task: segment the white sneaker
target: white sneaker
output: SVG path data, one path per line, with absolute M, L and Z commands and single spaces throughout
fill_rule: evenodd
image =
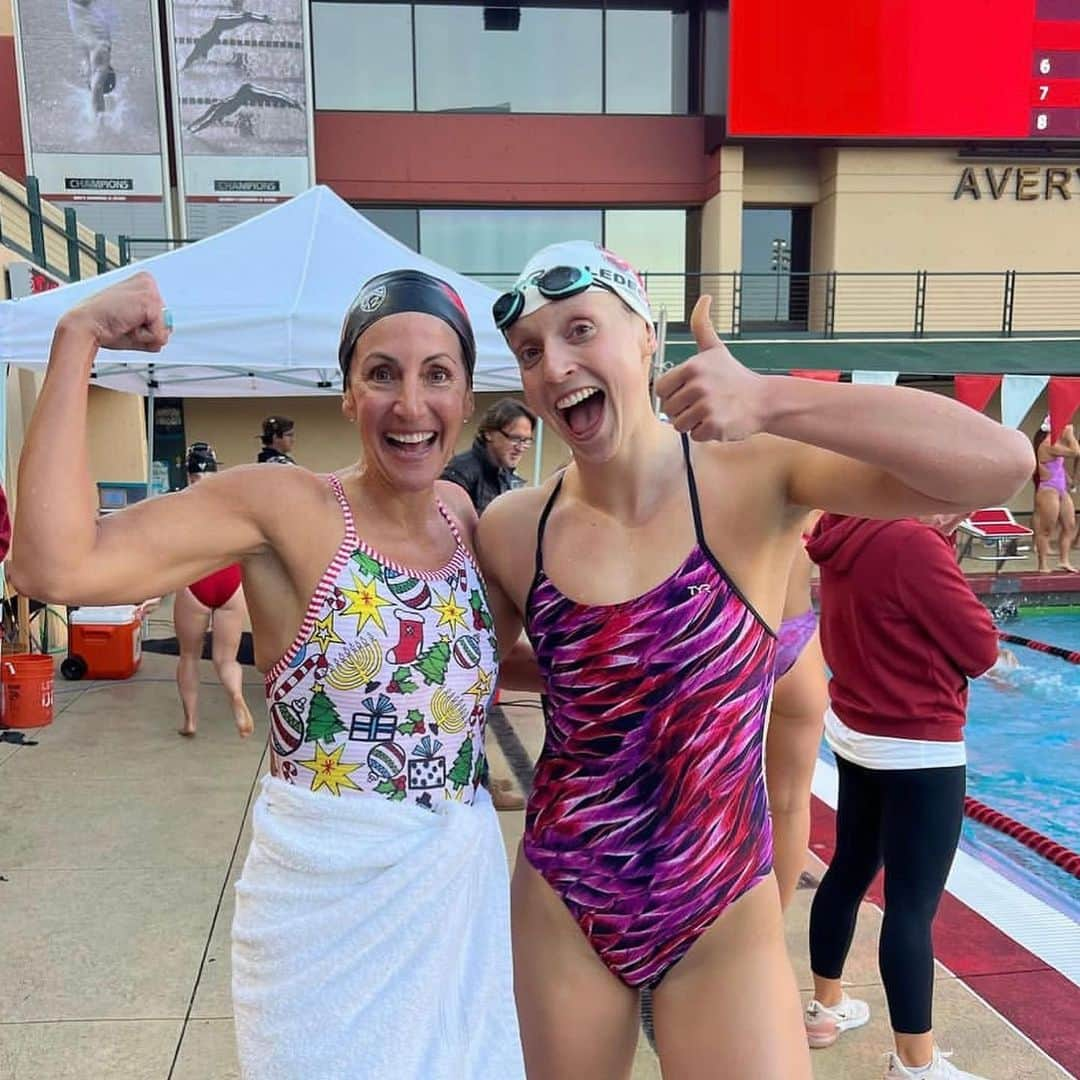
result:
M 891 1052 L 888 1055 L 888 1067 L 884 1075 L 884 1080 L 907 1080 L 912 1077 L 921 1080 L 986 1080 L 973 1073 L 962 1071 L 948 1060 L 952 1053 L 944 1053 L 935 1047 L 931 1062 L 925 1070 L 905 1067 L 896 1054 Z
M 850 998 L 845 992 L 840 1003 L 832 1007 L 825 1007 L 815 999 L 807 1005 L 804 1016 L 804 1021 L 809 1046 L 815 1049 L 828 1047 L 836 1042 L 841 1032 L 860 1027 L 866 1024 L 870 1018 L 870 1010 L 866 1001 Z

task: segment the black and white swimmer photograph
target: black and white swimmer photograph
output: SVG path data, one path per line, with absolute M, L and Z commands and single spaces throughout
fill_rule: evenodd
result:
M 36 153 L 156 154 L 160 152 L 159 118 L 152 42 L 155 25 L 149 0 L 23 0 L 19 7 L 23 63 L 31 143 Z
M 227 0 L 211 5 L 193 0 L 175 0 L 173 5 L 174 63 L 178 85 L 184 154 L 242 156 L 304 156 L 307 152 L 307 102 L 305 85 L 303 11 L 301 0 Z

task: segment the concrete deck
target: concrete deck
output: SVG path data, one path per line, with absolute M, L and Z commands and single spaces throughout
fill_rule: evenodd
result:
M 176 735 L 181 710 L 173 682 L 174 658 L 150 654 L 135 679 L 122 683 L 58 683 L 55 723 L 20 734 L 0 731 L 0 1078 L 10 1080 L 227 1080 L 237 1077 L 229 983 L 229 935 L 235 882 L 248 844 L 247 815 L 254 787 L 265 766 L 262 722 L 252 740 L 240 742 L 209 664 L 205 664 L 201 730 L 194 740 Z M 943 969 L 937 980 L 935 1014 L 940 1045 L 955 1050 L 955 1063 L 993 1080 L 1048 1080 L 1069 1075 Z M 890 1040 L 876 960 L 877 910 L 865 904 L 848 970 L 852 992 L 870 1000 L 873 1022 L 813 1057 L 817 1080 L 880 1077 Z M 540 710 L 528 703 L 506 707 L 489 745 L 496 773 L 522 773 L 539 751 L 543 734 Z M 811 890 L 804 889 L 788 917 L 788 939 L 801 987 L 810 987 L 805 938 Z M 643 1037 L 633 1075 L 639 1080 L 660 1078 L 659 1066 Z M 502 814 L 507 850 L 512 859 L 522 828 L 522 814 Z M 260 718 L 264 713 L 260 677 L 247 668 L 249 704 Z M 822 867 L 808 854 L 808 871 L 818 875 Z

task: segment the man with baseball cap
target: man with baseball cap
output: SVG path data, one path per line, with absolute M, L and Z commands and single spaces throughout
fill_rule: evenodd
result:
M 263 445 L 257 457 L 258 463 L 296 464 L 290 453 L 294 446 L 295 434 L 295 425 L 292 419 L 282 416 L 270 416 L 263 421 L 261 440 Z

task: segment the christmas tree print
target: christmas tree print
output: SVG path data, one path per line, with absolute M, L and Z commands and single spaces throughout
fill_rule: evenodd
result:
M 359 568 L 362 575 L 375 580 L 383 580 L 382 567 L 378 562 L 363 552 L 358 550 L 353 554 L 352 558 Z
M 393 694 L 407 694 L 417 690 L 417 683 L 413 680 L 411 670 L 407 667 L 400 667 L 396 669 L 390 682 L 387 686 L 387 692 Z
M 425 734 L 426 730 L 425 723 L 422 712 L 416 709 L 408 709 L 406 720 L 398 724 L 397 730 L 400 734 L 408 736 L 416 734 Z
M 451 656 L 451 648 L 449 643 L 445 641 L 439 641 L 423 654 L 416 666 L 421 673 L 427 685 L 443 685 Z
M 332 701 L 325 693 L 322 685 L 317 683 L 313 685 L 313 694 L 310 703 L 307 724 L 307 737 L 309 741 L 318 741 L 333 742 L 337 734 L 346 730 L 337 713 Z
M 459 791 L 470 783 L 470 774 L 472 762 L 473 749 L 472 738 L 468 736 L 462 744 L 457 754 L 453 765 L 448 775 L 449 781 L 453 783 L 455 787 Z
M 482 593 L 476 589 L 470 591 L 470 605 L 473 615 L 473 628 L 477 630 L 492 629 L 493 623 L 491 616 L 486 607 Z

